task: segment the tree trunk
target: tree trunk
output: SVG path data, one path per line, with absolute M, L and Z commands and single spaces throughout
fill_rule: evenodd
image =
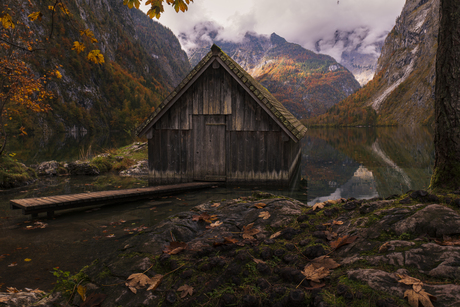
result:
M 440 11 L 441 15 L 436 64 L 435 108 L 435 118 L 436 122 L 435 137 L 435 162 L 433 175 L 431 181 L 431 190 L 455 190 L 460 188 L 460 1 L 456 0 L 441 0 L 441 6 Z

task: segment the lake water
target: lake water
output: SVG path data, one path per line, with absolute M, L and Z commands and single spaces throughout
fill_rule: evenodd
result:
M 141 178 L 126 178 L 122 180 L 115 175 L 93 177 L 62 177 L 41 179 L 35 184 L 24 189 L 0 193 L 0 291 L 5 291 L 6 286 L 37 288 L 51 290 L 55 277 L 50 273 L 56 266 L 61 270 L 73 272 L 119 248 L 123 242 L 143 227 L 151 226 L 171 215 L 207 201 L 219 201 L 252 194 L 253 189 L 237 186 L 204 190 L 139 202 L 108 206 L 56 212 L 55 218 L 49 220 L 42 216 L 35 220 L 9 209 L 9 200 L 13 198 L 36 197 L 60 194 L 78 193 L 91 191 L 146 186 L 146 181 Z M 388 196 L 412 190 L 426 189 L 429 185 L 434 159 L 433 133 L 428 128 L 391 128 L 309 129 L 306 136 L 302 141 L 302 158 L 299 175 L 308 183 L 296 189 L 280 189 L 259 188 L 272 193 L 289 196 L 310 204 L 330 199 L 353 197 L 363 199 Z M 108 148 L 116 148 L 134 142 L 128 135 L 111 134 L 111 136 L 63 135 L 44 138 L 17 139 L 10 143 L 9 152 L 15 152 L 18 159 L 30 165 L 48 160 L 69 161 Z M 42 225 L 35 222 L 46 223 L 45 228 L 35 227 Z

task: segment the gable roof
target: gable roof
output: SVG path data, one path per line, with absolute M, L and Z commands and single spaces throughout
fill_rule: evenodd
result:
M 212 62 L 218 61 L 259 104 L 280 126 L 296 143 L 306 134 L 307 128 L 299 121 L 264 87 L 235 62 L 235 61 L 221 50 L 215 43 L 211 48 L 211 51 L 199 62 L 183 80 L 166 98 L 146 120 L 136 130 L 138 136 L 145 134 L 153 125 L 175 102 L 202 73 L 207 69 Z

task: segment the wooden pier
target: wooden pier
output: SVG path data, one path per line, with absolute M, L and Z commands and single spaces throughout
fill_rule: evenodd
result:
M 16 199 L 10 200 L 11 209 L 21 209 L 23 214 L 30 214 L 34 217 L 38 216 L 38 213 L 47 212 L 48 217 L 53 217 L 55 211 L 60 210 L 77 208 L 101 204 L 110 204 L 135 201 L 159 196 L 199 189 L 212 187 L 218 184 L 214 182 L 192 182 L 180 184 L 158 186 L 145 188 L 138 188 L 84 193 L 35 198 Z

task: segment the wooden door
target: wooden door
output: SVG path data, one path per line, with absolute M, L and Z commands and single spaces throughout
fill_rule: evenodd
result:
M 226 181 L 226 150 L 225 146 L 226 142 L 226 118 L 222 115 L 193 115 L 193 122 L 194 150 L 194 180 L 215 181 Z

